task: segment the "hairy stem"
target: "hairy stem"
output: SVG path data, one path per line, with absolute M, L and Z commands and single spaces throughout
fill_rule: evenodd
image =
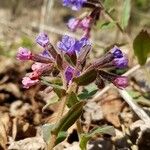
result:
M 59 122 L 59 121 L 61 118 L 65 109 L 66 103 L 66 101 L 67 99 L 65 95 L 62 99 L 61 103 L 59 107 L 59 111 L 57 117 L 56 123 Z M 57 135 L 52 133 L 50 141 L 48 145 L 48 150 L 52 150 L 55 145 L 56 139 L 57 139 Z

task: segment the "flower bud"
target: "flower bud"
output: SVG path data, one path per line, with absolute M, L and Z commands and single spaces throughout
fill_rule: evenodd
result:
M 69 20 L 67 24 L 68 28 L 72 31 L 74 32 L 74 30 L 75 32 L 78 27 L 78 25 L 80 21 L 79 19 L 72 18 L 70 19 Z
M 114 47 L 110 52 L 113 54 L 114 58 L 122 58 L 123 56 L 123 54 L 121 50 L 116 46 L 114 46 Z
M 34 80 L 33 80 L 28 77 L 24 77 L 22 80 L 23 87 L 27 89 L 31 87 L 32 86 L 36 85 L 39 81 L 38 79 Z
M 128 85 L 128 78 L 124 76 L 120 76 L 118 77 L 112 82 L 116 87 L 121 88 L 119 89 L 126 88 Z
M 46 33 L 41 33 L 37 36 L 36 41 L 40 46 L 44 47 L 44 48 L 50 44 L 48 36 Z
M 126 68 L 128 65 L 128 58 L 127 60 L 126 56 L 121 57 L 123 58 L 115 58 L 113 61 L 114 66 L 116 66 L 118 68 Z
M 27 60 L 31 60 L 32 56 L 31 50 L 30 52 L 28 49 L 20 47 L 18 51 L 16 56 L 18 60 L 24 60 L 22 61 Z

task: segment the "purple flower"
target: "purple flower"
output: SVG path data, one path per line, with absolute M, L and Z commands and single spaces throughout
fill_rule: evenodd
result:
M 121 57 L 123 58 L 116 58 L 113 60 L 113 64 L 118 68 L 124 68 L 128 66 L 128 60 L 126 56 Z
M 40 46 L 44 47 L 48 46 L 49 42 L 50 44 L 48 36 L 46 33 L 41 33 L 37 36 L 36 41 Z
M 121 88 L 119 89 L 126 88 L 128 85 L 128 78 L 124 76 L 120 76 L 118 77 L 112 82 L 116 87 Z
M 91 44 L 88 39 L 89 38 L 84 37 L 82 38 L 78 41 L 76 41 L 75 46 L 77 52 L 80 52 L 81 48 L 85 46 L 86 45 L 91 45 Z
M 67 24 L 68 28 L 72 31 L 74 32 L 74 30 L 75 32 L 78 27 L 80 20 L 78 19 L 72 18 L 70 19 L 69 20 Z
M 69 67 L 66 68 L 65 73 L 65 77 L 68 84 L 72 79 L 73 77 L 74 69 L 73 68 L 69 66 Z
M 69 36 L 65 35 L 63 36 L 61 41 L 57 43 L 57 45 L 59 49 L 64 51 L 68 53 L 73 53 L 71 52 L 75 51 L 75 47 L 76 39 L 73 38 Z
M 83 5 L 83 3 L 84 3 L 88 0 L 63 0 L 63 5 L 69 7 L 73 10 L 77 10 L 76 11 L 81 9 Z
M 73 54 L 75 52 L 80 52 L 81 48 L 86 45 L 89 44 L 90 44 L 90 43 L 87 38 L 83 38 L 80 40 L 76 40 L 76 39 L 66 35 L 63 36 L 61 41 L 57 43 L 57 45 L 59 49 L 64 51 L 69 54 Z
M 123 57 L 123 54 L 121 50 L 116 46 L 114 46 L 114 47 L 110 52 L 113 54 L 114 58 L 119 58 Z
M 31 60 L 32 56 L 31 50 L 30 52 L 28 49 L 20 47 L 18 51 L 16 56 L 18 60 Z

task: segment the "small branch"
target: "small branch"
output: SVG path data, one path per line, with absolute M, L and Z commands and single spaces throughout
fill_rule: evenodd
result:
M 47 0 L 44 0 L 43 3 L 42 8 L 41 6 L 41 10 L 40 23 L 40 31 L 41 33 L 44 29 L 44 26 L 46 14 L 46 12 Z
M 143 109 L 138 106 L 137 104 L 128 93 L 126 90 L 121 90 L 117 88 L 118 91 L 123 98 L 133 110 L 138 116 L 141 120 L 144 120 L 142 121 L 146 123 L 144 124 L 150 124 L 150 118 Z

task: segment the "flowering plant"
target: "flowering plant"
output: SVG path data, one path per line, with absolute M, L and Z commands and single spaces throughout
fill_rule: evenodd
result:
M 78 95 L 80 95 L 79 88 L 87 85 L 93 82 L 97 85 L 98 89 L 101 89 L 105 86 L 106 82 L 110 82 L 114 84 L 117 88 L 124 89 L 128 84 L 128 79 L 124 76 L 120 76 L 109 72 L 109 68 L 117 68 L 121 69 L 127 67 L 128 63 L 128 60 L 126 56 L 119 47 L 115 46 L 113 47 L 106 53 L 101 57 L 97 59 L 90 63 L 88 63 L 88 55 L 92 50 L 92 45 L 90 41 L 90 32 L 92 27 L 96 22 L 99 18 L 101 10 L 98 0 L 93 1 L 81 0 L 63 0 L 63 5 L 70 7 L 74 10 L 79 10 L 83 7 L 89 7 L 93 10 L 90 14 L 82 18 L 71 18 L 67 24 L 68 28 L 74 32 L 78 29 L 82 29 L 84 33 L 81 39 L 78 40 L 65 34 L 57 44 L 57 49 L 52 45 L 47 34 L 43 32 L 37 36 L 36 41 L 43 49 L 41 53 L 37 54 L 33 53 L 29 50 L 25 48 L 19 48 L 17 55 L 17 59 L 24 61 L 32 60 L 35 63 L 31 66 L 32 72 L 26 74 L 22 81 L 23 87 L 27 89 L 40 83 L 46 84 L 48 87 L 50 86 L 56 94 L 60 103 L 60 106 L 57 118 L 55 124 L 50 124 L 46 129 L 47 135 L 48 149 L 52 149 L 56 145 L 64 140 L 67 136 L 67 130 L 76 122 L 79 134 L 80 144 L 81 149 L 86 149 L 86 144 L 94 134 L 100 133 L 99 128 L 95 129 L 88 134 L 85 134 L 82 129 L 80 121 L 80 117 L 83 111 L 83 108 L 87 101 L 79 99 Z M 47 75 L 58 79 L 60 82 L 59 84 L 51 82 L 46 79 Z M 66 105 L 70 110 L 63 116 Z M 104 130 L 109 130 L 110 128 L 108 127 Z

